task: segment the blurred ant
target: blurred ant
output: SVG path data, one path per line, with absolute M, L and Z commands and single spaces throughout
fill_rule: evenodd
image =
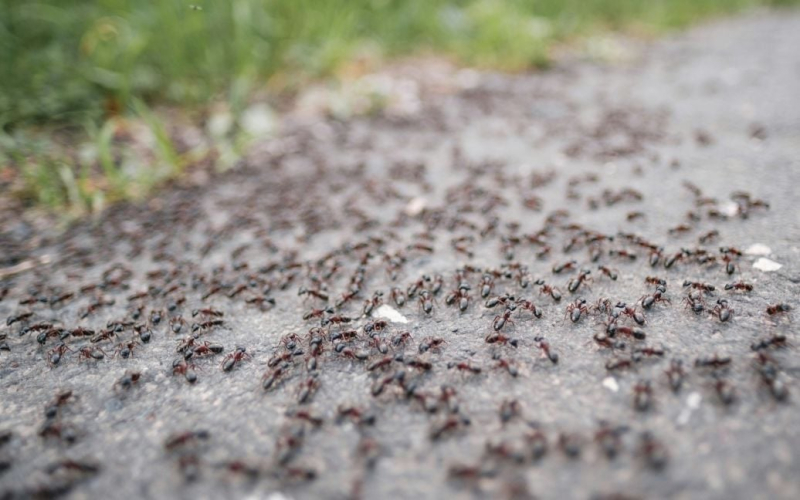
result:
M 609 268 L 601 265 L 597 267 L 599 271 L 613 281 L 616 281 L 618 278 L 618 272 Z
M 286 375 L 289 369 L 290 365 L 288 364 L 283 364 L 280 366 L 270 371 L 266 372 L 262 378 L 262 388 L 265 390 L 269 390 L 274 387 L 276 382 Z
M 513 339 L 499 333 L 491 333 L 485 337 L 485 342 L 490 344 L 494 344 L 496 343 L 505 345 L 506 344 L 510 345 L 516 348 L 518 347 L 518 339 Z
M 516 300 L 516 306 L 523 310 L 527 310 L 531 312 L 537 319 L 542 317 L 542 313 L 540 309 L 538 309 L 534 303 L 529 300 L 521 299 Z
M 391 291 L 391 295 L 393 300 L 398 307 L 402 307 L 406 301 L 406 297 L 405 292 L 401 289 L 397 287 L 393 287 Z
M 462 362 L 454 363 L 456 362 L 451 362 L 447 365 L 449 369 L 455 368 L 463 372 L 468 372 L 476 375 L 482 373 L 482 368 L 471 364 L 468 362 Z
M 686 375 L 686 373 L 683 367 L 683 361 L 680 359 L 672 359 L 670 362 L 670 367 L 665 372 L 672 391 L 677 393 L 681 388 Z
M 113 386 L 115 390 L 121 389 L 122 390 L 128 390 L 138 383 L 141 377 L 141 372 L 129 372 L 131 371 L 125 373 Z
M 739 282 L 729 283 L 724 286 L 724 289 L 730 291 L 740 291 L 749 292 L 753 290 L 753 285 L 741 281 Z
M 323 302 L 327 302 L 329 299 L 329 295 L 321 290 L 309 289 L 303 286 L 301 286 L 298 292 L 298 296 L 305 295 L 307 299 L 309 297 L 313 297 L 323 301 Z
M 378 307 L 383 304 L 383 291 L 376 291 L 374 294 L 372 299 L 367 299 L 364 304 L 363 311 L 364 316 L 370 316 L 374 309 Z
M 564 271 L 576 269 L 578 264 L 576 260 L 571 260 L 557 265 L 552 268 L 552 272 L 555 274 L 559 274 Z
M 519 371 L 512 360 L 497 357 L 497 363 L 495 367 L 497 369 L 502 369 L 506 370 L 508 374 L 515 378 L 519 375 Z
M 651 406 L 653 397 L 653 393 L 651 384 L 649 380 L 638 381 L 633 388 L 634 402 L 634 408 L 639 411 L 643 412 L 648 410 Z
M 649 432 L 645 432 L 641 434 L 639 446 L 639 455 L 644 459 L 647 466 L 655 470 L 661 470 L 666 466 L 669 460 L 669 455 L 665 446 L 659 441 Z
M 788 304 L 782 303 L 767 306 L 766 311 L 768 315 L 772 316 L 778 314 L 789 312 L 791 308 Z
M 434 305 L 433 298 L 431 294 L 428 290 L 421 290 L 419 298 L 419 305 L 422 310 L 427 314 L 431 314 Z M 413 296 L 410 293 L 409 296 Z
M 190 363 L 189 364 L 186 360 L 178 358 L 173 362 L 172 371 L 173 376 L 177 374 L 183 374 L 188 383 L 194 384 L 197 380 L 197 376 L 195 370 L 196 366 Z
M 418 352 L 422 353 L 426 352 L 432 349 L 438 351 L 441 347 L 446 342 L 444 339 L 436 337 L 426 337 L 420 342 Z
M 506 294 L 502 296 L 497 296 L 489 298 L 485 303 L 485 307 L 489 308 L 493 308 L 501 303 L 507 307 L 514 306 L 515 301 L 515 297 L 512 295 Z
M 553 364 L 557 364 L 559 360 L 559 355 L 551 349 L 550 345 L 542 336 L 538 336 L 533 339 L 537 343 L 537 347 L 541 350 L 543 355 L 549 359 Z
M 97 361 L 102 360 L 105 356 L 104 351 L 98 347 L 84 347 L 79 350 L 79 355 L 81 360 L 93 360 Z

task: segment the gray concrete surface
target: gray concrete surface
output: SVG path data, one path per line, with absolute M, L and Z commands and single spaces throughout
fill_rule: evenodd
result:
M 0 430 L 13 433 L 0 452 L 11 468 L 0 474 L 0 498 L 58 495 L 74 498 L 355 498 L 594 498 L 797 498 L 800 494 L 800 414 L 797 409 L 796 311 L 770 318 L 765 307 L 782 301 L 797 308 L 800 225 L 795 191 L 800 181 L 800 15 L 787 12 L 759 14 L 710 24 L 645 47 L 636 61 L 612 66 L 574 60 L 545 73 L 516 76 L 481 74 L 475 86 L 453 94 L 426 93 L 421 113 L 408 118 L 286 123 L 285 135 L 256 149 L 247 164 L 204 187 L 174 189 L 141 206 L 120 206 L 55 238 L 43 238 L 27 258 L 48 256 L 51 263 L 5 280 L 0 318 L 33 311 L 31 319 L 3 328 L 10 351 L 0 351 Z M 368 249 L 361 295 L 336 312 L 356 319 L 366 298 L 381 289 L 388 304 L 391 286 L 406 288 L 424 273 L 443 275 L 445 286 L 429 316 L 413 301 L 398 309 L 408 324 L 391 323 L 379 336 L 388 339 L 403 329 L 414 335 L 404 354 L 409 360 L 427 335 L 446 339 L 441 349 L 420 355 L 434 366 L 425 374 L 394 361 L 388 371 L 366 371 L 366 365 L 382 356 L 372 348 L 369 361 L 347 360 L 326 339 L 316 372 L 320 388 L 306 404 L 297 403 L 300 386 L 310 375 L 299 356 L 274 390 L 264 391 L 260 382 L 285 333 L 306 334 L 317 322 L 301 320 L 304 312 L 323 303 L 297 296 L 300 286 L 313 287 L 314 263 L 333 251 L 340 268 L 324 280 L 334 304 Z M 516 311 L 502 333 L 519 340 L 518 348 L 486 344 L 495 313 L 478 297 L 480 273 L 467 274 L 472 300 L 465 314 L 446 305 L 444 297 L 455 287 L 455 270 L 466 264 L 492 270 L 508 262 L 501 247 L 503 235 L 520 237 L 511 261 L 529 266 L 530 275 L 561 287 L 562 303 L 500 276 L 494 291 L 532 299 L 544 312 L 540 320 Z M 21 328 L 46 320 L 70 330 L 79 326 L 101 330 L 112 320 L 131 319 L 134 306 L 144 305 L 141 323 L 182 295 L 186 301 L 153 327 L 153 340 L 136 348 L 130 360 L 113 355 L 118 343 L 137 339 L 130 327 L 98 345 L 108 355 L 101 361 L 80 360 L 77 350 L 92 343 L 78 337 L 66 339 L 71 349 L 55 367 L 46 361 L 57 340 L 38 345 L 35 333 L 20 335 Z M 667 278 L 669 303 L 646 312 L 646 341 L 630 341 L 618 355 L 597 346 L 591 336 L 604 330 L 604 315 L 593 312 L 574 324 L 564 317 L 566 304 L 578 297 L 633 303 L 652 290 L 644 276 Z M 735 275 L 688 259 L 668 269 L 647 265 L 648 253 L 618 235 L 635 233 L 672 253 L 700 246 L 719 256 L 718 247 L 766 245 L 779 270 L 767 273 L 752 267 L 757 255 L 738 258 Z M 199 337 L 225 346 L 225 354 L 196 360 L 198 381 L 193 385 L 171 371 L 178 342 L 192 330 L 192 309 L 209 306 L 224 312 L 223 323 Z M 779 403 L 760 381 L 751 344 L 774 333 L 788 336 L 789 347 L 770 351 L 791 394 Z M 718 287 L 708 306 L 722 296 L 736 312 L 726 324 L 706 312 L 696 315 L 684 306 L 684 279 L 708 282 Z M 472 423 L 432 441 L 430 431 L 449 417 L 446 407 L 428 414 L 418 400 L 433 402 L 443 383 L 455 388 L 461 412 Z M 735 388 L 736 402 L 725 406 L 715 391 L 713 373 L 693 367 L 696 358 L 714 354 L 732 357 L 732 367 L 717 375 Z M 46 404 L 63 389 L 74 393 L 52 421 L 77 434 L 76 442 L 40 437 Z M 592 263 L 585 245 L 565 253 L 571 224 L 617 238 L 603 244 L 600 262 Z M 741 189 L 770 204 L 769 210 L 753 209 L 747 218 L 710 219 L 708 209 L 731 210 L 730 194 Z M 627 359 L 635 345 L 663 346 L 667 355 L 612 374 L 604 367 L 610 358 Z M 592 270 L 593 282 L 574 296 L 566 291 L 571 274 L 552 274 L 552 266 L 570 259 Z M 593 440 L 601 420 L 624 428 L 619 456 L 609 461 Z M 654 471 L 639 450 L 640 435 L 650 430 L 669 452 L 667 467 Z M 335 422 L 338 406 L 354 404 L 376 414 L 374 427 Z M 570 212 L 547 232 L 551 256 L 537 259 L 539 248 L 522 236 L 540 231 L 556 209 Z M 374 380 L 402 370 L 419 397 L 407 399 L 397 383 L 372 397 Z M 176 432 L 209 430 L 209 439 L 167 452 L 164 442 Z M 672 358 L 684 359 L 687 376 L 680 393 L 671 392 L 664 373 Z M 652 381 L 654 404 L 647 412 L 634 409 L 632 390 L 639 380 Z M 132 272 L 118 284 L 81 292 L 115 264 Z M 522 464 L 487 453 L 485 444 L 503 442 L 528 454 Z M 546 456 L 535 462 L 524 438 L 539 428 L 550 443 Z M 601 192 L 629 188 L 641 193 L 643 200 L 604 204 Z M 47 468 L 65 458 L 100 465 L 97 474 Z M 573 460 L 557 447 L 559 433 L 578 435 L 582 453 Z M 503 400 L 519 400 L 523 416 L 503 425 L 497 412 Z M 219 363 L 239 344 L 252 356 L 226 374 Z M 281 464 L 282 438 L 291 432 L 304 433 L 295 455 Z M 450 467 L 460 464 L 481 467 L 483 476 L 463 481 L 449 476 Z M 47 297 L 75 291 L 63 305 L 20 305 L 28 296 Z M 286 414 L 304 408 L 325 420 L 318 429 Z M 543 335 L 559 355 L 558 365 L 541 356 L 535 337 Z M 521 372 L 516 379 L 495 368 L 494 354 L 513 361 Z M 247 303 L 269 285 L 276 305 L 262 309 Z M 141 380 L 128 391 L 113 386 L 128 370 L 141 372 Z M 453 250 L 451 239 L 471 236 L 472 259 Z M 97 296 L 116 301 L 81 320 L 81 313 Z M 752 293 L 729 293 L 722 286 L 739 279 L 755 285 Z M 464 360 L 482 368 L 480 375 L 467 375 L 446 366 Z M 716 202 L 700 206 L 683 181 L 690 181 Z M 360 317 L 351 324 L 360 331 L 352 349 L 370 350 Z M 240 459 L 254 468 L 252 476 L 229 471 L 224 465 Z M 406 256 L 393 282 L 384 255 Z M 359 443 L 377 444 L 376 464 L 357 452 Z M 168 319 L 180 315 L 188 321 L 181 334 L 170 332 Z M 616 282 L 600 276 L 598 264 L 618 269 Z M 638 254 L 631 263 L 608 252 L 622 248 Z M 552 183 L 533 189 L 534 178 L 553 171 Z M 291 476 L 301 467 L 315 470 L 314 481 Z M 697 238 L 715 228 L 720 237 L 701 246 Z M 525 209 L 524 198 L 538 196 L 542 210 Z M 499 221 L 496 231 L 480 234 L 494 216 Z M 690 224 L 688 232 L 673 236 L 668 229 Z M 415 243 L 433 246 L 433 253 L 408 248 Z M 231 299 L 225 296 L 240 284 L 247 289 Z M 127 298 L 155 286 L 143 300 Z M 701 221 L 689 222 L 687 211 L 701 213 Z M 568 183 L 595 174 L 597 182 Z M 218 283 L 221 291 L 203 300 Z M 645 216 L 628 222 L 634 210 Z

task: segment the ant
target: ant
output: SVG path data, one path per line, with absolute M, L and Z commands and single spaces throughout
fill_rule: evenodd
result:
M 730 365 L 733 360 L 729 357 L 721 357 L 716 354 L 709 357 L 697 358 L 695 361 L 695 366 L 703 368 L 711 368 L 715 369 L 725 367 Z
M 421 290 L 419 298 L 419 302 L 420 308 L 427 314 L 431 314 L 433 307 L 433 298 L 431 294 L 428 290 Z M 409 296 L 413 296 L 410 293 Z
M 736 398 L 735 389 L 733 385 L 729 382 L 721 378 L 720 378 L 715 381 L 713 386 L 716 393 L 720 400 L 724 405 L 729 406 L 735 402 Z
M 494 280 L 491 274 L 483 274 L 483 275 L 479 284 L 481 291 L 481 298 L 486 299 L 494 289 L 495 285 Z
M 333 325 L 339 326 L 343 324 L 350 323 L 352 320 L 352 318 L 346 316 L 338 315 L 334 315 L 329 317 L 323 318 L 321 321 L 321 326 L 328 326 L 329 328 Z
M 285 363 L 280 366 L 270 371 L 266 372 L 262 378 L 262 388 L 265 390 L 269 390 L 274 387 L 276 382 L 286 375 L 290 366 L 288 363 Z
M 462 415 L 450 415 L 442 422 L 433 425 L 429 433 L 429 436 L 432 441 L 436 441 L 440 439 L 445 435 L 465 426 L 469 426 L 471 423 L 470 419 Z
M 709 313 L 719 318 L 720 322 L 726 322 L 732 317 L 734 313 L 734 309 L 728 306 L 728 301 L 724 299 L 718 299 L 717 304 Z
M 491 344 L 497 343 L 502 345 L 508 344 L 516 348 L 518 347 L 518 340 L 510 338 L 504 335 L 497 333 L 491 333 L 485 337 L 485 342 Z
M 210 432 L 203 430 L 198 430 L 196 431 L 188 431 L 172 435 L 167 438 L 164 443 L 164 447 L 166 451 L 173 451 L 191 444 L 195 444 L 201 441 L 207 441 L 210 437 Z
M 301 286 L 298 292 L 298 296 L 305 295 L 307 299 L 307 297 L 313 297 L 321 300 L 326 303 L 329 299 L 329 295 L 326 293 L 320 290 L 309 289 L 303 286 Z
M 519 374 L 519 371 L 512 360 L 497 357 L 497 365 L 494 367 L 497 369 L 505 369 L 511 376 L 516 378 Z
M 645 461 L 648 467 L 655 470 L 662 470 L 667 464 L 669 460 L 669 455 L 664 444 L 655 438 L 651 432 L 643 432 L 640 437 L 639 450 L 639 454 Z
M 404 345 L 408 342 L 409 339 L 413 339 L 412 335 L 407 331 L 402 331 L 392 337 L 391 341 L 393 346 L 397 346 Z
M 471 364 L 468 362 L 461 362 L 457 363 L 451 362 L 447 364 L 449 369 L 455 368 L 463 372 L 468 372 L 476 375 L 482 373 L 482 368 Z
M 558 353 L 554 352 L 551 348 L 550 344 L 541 336 L 538 336 L 533 339 L 537 343 L 537 347 L 542 351 L 543 355 L 547 357 L 553 364 L 558 364 L 559 358 Z
M 601 265 L 597 267 L 599 271 L 613 281 L 616 281 L 618 278 L 618 272 L 609 268 Z
M 206 341 L 201 345 L 195 346 L 193 350 L 187 351 L 185 354 L 185 359 L 188 359 L 193 356 L 202 356 L 212 354 L 219 354 L 223 352 L 224 348 L 222 345 L 216 344 L 212 344 Z
M 550 295 L 553 300 L 557 302 L 561 301 L 562 295 L 560 290 L 556 287 L 546 284 L 543 280 L 539 280 L 534 284 L 541 285 L 540 290 L 540 294 L 546 294 Z
M 506 323 L 515 324 L 511 318 L 514 311 L 513 308 L 505 311 L 500 315 L 495 316 L 492 324 L 494 331 L 500 331 L 504 327 Z
M 102 360 L 105 356 L 104 351 L 98 347 L 93 348 L 91 347 L 84 347 L 79 350 L 80 359 L 92 359 L 97 361 Z
M 753 290 L 753 286 L 754 285 L 739 281 L 741 282 L 737 282 L 726 284 L 724 287 L 725 290 L 728 290 L 749 292 Z
M 364 304 L 363 313 L 366 316 L 370 316 L 374 309 L 378 307 L 383 304 L 383 291 L 376 291 L 374 294 L 372 299 L 367 299 Z
M 445 299 L 445 303 L 448 305 L 453 305 L 458 301 L 459 308 L 461 312 L 465 312 L 468 307 L 471 298 L 468 292 L 470 289 L 469 285 L 465 283 L 462 283 L 457 290 L 452 291 Z
M 611 349 L 624 350 L 626 345 L 623 341 L 615 340 L 605 332 L 599 332 L 594 335 L 593 339 L 596 343 L 602 347 Z
M 313 396 L 320 387 L 320 383 L 316 376 L 311 376 L 301 383 L 300 388 L 298 395 L 298 403 L 303 404 L 307 403 Z
M 637 259 L 637 254 L 631 252 L 627 250 L 621 249 L 610 249 L 609 252 L 609 256 L 615 257 L 624 258 L 628 259 L 629 261 L 633 261 Z
M 303 316 L 303 320 L 309 320 L 313 318 L 323 317 L 326 314 L 334 314 L 334 308 L 329 307 L 322 309 L 313 309 L 307 312 Z
M 422 353 L 426 352 L 431 349 L 435 350 L 439 350 L 442 344 L 447 343 L 444 339 L 436 337 L 425 337 L 419 345 L 419 352 Z
M 220 317 L 224 316 L 224 312 L 216 310 L 212 308 L 203 308 L 199 309 L 194 309 L 191 314 L 193 318 L 199 315 L 215 317 Z
M 522 414 L 522 408 L 520 402 L 517 400 L 505 400 L 501 403 L 499 411 L 500 419 L 503 424 L 507 423 L 514 418 L 520 417 Z
M 765 350 L 771 347 L 776 348 L 783 348 L 787 346 L 787 339 L 786 335 L 780 334 L 774 334 L 767 338 L 761 340 L 751 345 L 751 350 L 756 351 Z
M 685 224 L 681 224 L 681 225 L 676 226 L 668 230 L 669 235 L 673 236 L 677 236 L 681 234 L 687 233 L 693 229 L 694 228 L 690 226 Z
M 613 427 L 607 422 L 601 421 L 598 429 L 595 433 L 594 440 L 608 459 L 612 460 L 618 456 L 622 448 L 622 434 L 629 429 L 623 426 Z
M 335 308 L 341 308 L 347 303 L 356 297 L 360 294 L 360 289 L 356 288 L 356 289 L 352 291 L 347 293 L 343 293 L 341 297 L 335 304 Z M 323 312 L 331 313 L 326 310 Z
M 767 314 L 771 316 L 781 313 L 790 312 L 791 308 L 788 304 L 782 303 L 772 305 L 768 305 L 766 309 Z
M 338 406 L 337 411 L 336 421 L 338 425 L 346 418 L 353 420 L 358 426 L 367 425 L 374 425 L 376 421 L 376 417 L 375 414 L 353 406 Z
M 587 283 L 593 280 L 590 275 L 591 271 L 587 269 L 583 269 L 576 278 L 572 278 L 568 283 L 567 289 L 571 293 L 575 293 L 580 288 L 581 284 Z
M 391 291 L 391 295 L 393 300 L 398 307 L 402 307 L 406 301 L 406 296 L 402 289 L 398 287 L 393 287 Z
M 407 289 L 407 294 L 408 298 L 413 298 L 417 293 L 420 289 L 424 289 L 426 283 L 431 283 L 431 278 L 427 275 L 423 275 L 420 279 L 410 285 Z
M 557 265 L 552 268 L 552 272 L 555 274 L 559 274 L 566 270 L 571 270 L 576 269 L 577 265 L 578 264 L 576 260 L 571 260 Z
M 531 301 L 523 299 L 518 299 L 515 305 L 521 309 L 530 311 L 537 319 L 542 317 L 542 313 L 540 309 L 537 308 L 535 304 Z
M 221 364 L 222 371 L 229 372 L 236 366 L 236 364 L 246 359 L 251 359 L 250 355 L 246 353 L 246 348 L 241 346 L 237 346 L 234 352 L 227 355 L 223 360 Z
M 580 320 L 582 314 L 589 314 L 590 312 L 589 308 L 586 304 L 586 299 L 581 298 L 568 305 L 565 311 L 565 317 L 569 316 L 571 321 L 575 323 Z
M 141 372 L 132 372 L 128 371 L 127 373 L 116 382 L 115 381 L 114 388 L 117 389 L 128 390 L 138 383 L 141 377 Z
M 634 408 L 639 411 L 643 412 L 648 410 L 651 406 L 653 397 L 651 383 L 648 379 L 643 381 L 639 381 L 633 388 L 634 400 Z
M 644 340 L 646 337 L 646 333 L 642 330 L 638 328 L 634 328 L 625 326 L 618 326 L 613 322 L 608 325 L 607 330 L 608 335 L 612 337 L 616 336 L 618 334 L 634 338 L 638 340 Z
M 615 306 L 621 310 L 618 313 L 629 317 L 633 319 L 636 323 L 640 325 L 644 325 L 646 321 L 645 317 L 643 313 L 637 310 L 635 306 L 633 307 L 628 306 L 624 303 L 619 303 Z
M 139 346 L 138 342 L 131 341 L 126 343 L 120 343 L 117 347 L 115 354 L 119 354 L 122 358 L 126 359 L 132 356 L 135 348 Z
M 605 365 L 606 370 L 610 371 L 614 371 L 622 369 L 633 368 L 633 362 L 631 359 L 617 358 L 608 360 Z
M 372 337 L 376 334 L 381 332 L 388 326 L 388 322 L 385 320 L 376 320 L 366 324 L 364 327 L 364 331 L 368 336 Z
M 641 347 L 634 349 L 632 355 L 632 359 L 635 363 L 641 361 L 642 357 L 663 357 L 665 353 L 665 349 L 658 347 Z
M 647 276 L 645 279 L 645 283 L 647 284 L 666 287 L 667 283 L 668 282 L 664 279 L 659 277 L 651 276 Z
M 224 324 L 224 320 L 217 319 L 215 320 L 210 320 L 199 323 L 192 324 L 192 331 L 195 332 L 199 330 L 204 330 L 209 329 L 216 326 L 220 326 Z M 173 330 L 177 334 L 181 329 L 176 330 L 173 326 Z M 183 322 L 182 318 L 178 317 L 177 320 L 179 322 Z M 172 325 L 173 320 L 169 321 Z
M 665 372 L 670 386 L 673 392 L 677 393 L 681 388 L 686 375 L 686 373 L 683 367 L 683 360 L 679 359 L 672 359 L 670 362 L 670 366 Z
M 32 317 L 34 313 L 32 312 L 27 312 L 16 315 L 9 316 L 6 321 L 6 326 L 10 326 L 17 322 L 25 321 Z
M 643 309 L 650 309 L 656 304 L 662 302 L 666 302 L 671 304 L 671 300 L 663 296 L 663 291 L 658 290 L 652 294 L 641 297 L 639 301 Z
M 720 251 L 723 255 L 722 259 L 726 264 L 726 272 L 730 275 L 734 273 L 736 269 L 736 264 L 735 266 L 734 260 L 743 255 L 741 251 L 733 247 L 720 247 Z
M 688 280 L 684 280 L 683 287 L 690 287 L 696 290 L 700 290 L 710 295 L 715 291 L 715 287 L 707 283 L 697 282 L 693 282 Z
M 499 304 L 505 305 L 506 307 L 513 306 L 516 298 L 512 295 L 506 294 L 505 295 L 492 297 L 487 300 L 484 306 L 488 308 L 493 308 Z
M 379 359 L 372 362 L 366 367 L 367 371 L 373 371 L 378 369 L 382 369 L 388 367 L 396 359 L 392 356 L 385 356 Z
M 701 292 L 697 291 L 684 298 L 687 307 L 691 308 L 694 313 L 697 314 L 702 313 L 705 309 L 705 303 L 702 296 Z
M 713 241 L 719 237 L 719 230 L 710 230 L 710 231 L 702 235 L 698 239 L 699 243 L 704 245 L 709 243 Z
M 69 402 L 73 395 L 73 390 L 66 390 L 68 391 L 63 391 L 57 394 L 54 399 L 45 409 L 45 418 L 51 419 L 56 417 L 60 407 L 63 406 Z
M 173 376 L 177 374 L 181 374 L 185 377 L 188 382 L 192 384 L 197 381 L 197 376 L 195 370 L 195 365 L 188 363 L 186 360 L 178 358 L 173 363 L 172 372 Z
M 564 452 L 567 457 L 571 459 L 576 459 L 580 456 L 582 443 L 581 437 L 576 434 L 562 432 L 559 434 L 558 441 L 558 446 L 561 451 Z

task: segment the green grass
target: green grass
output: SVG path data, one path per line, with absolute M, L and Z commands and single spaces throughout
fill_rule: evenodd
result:
M 179 107 L 189 112 L 206 109 L 211 102 L 226 102 L 236 117 L 246 105 L 249 96 L 264 90 L 293 91 L 308 82 L 330 76 L 367 47 L 381 59 L 422 52 L 442 53 L 468 65 L 517 70 L 546 65 L 552 44 L 608 29 L 655 33 L 684 26 L 701 19 L 758 5 L 799 4 L 800 0 L 3 0 L 0 4 L 0 170 L 11 167 L 25 179 L 22 195 L 51 206 L 81 204 L 92 209 L 100 195 L 115 199 L 146 192 L 150 186 L 181 174 L 181 157 L 170 145 L 169 133 L 147 106 Z M 155 161 L 168 166 L 141 176 L 122 171 L 116 128 L 105 123 L 119 115 L 141 117 L 157 139 Z M 94 144 L 94 159 L 78 161 L 70 146 L 85 142 Z M 56 130 L 68 139 L 65 144 L 49 141 Z

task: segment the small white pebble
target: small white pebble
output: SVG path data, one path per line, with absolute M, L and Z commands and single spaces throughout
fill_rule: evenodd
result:
M 739 205 L 734 202 L 729 202 L 724 204 L 723 204 L 721 208 L 721 212 L 730 217 L 737 216 L 739 209 Z
M 405 317 L 398 311 L 390 306 L 383 304 L 374 312 L 374 316 L 387 319 L 394 323 L 408 323 L 408 319 Z
M 426 205 L 425 198 L 417 197 L 410 200 L 406 206 L 404 211 L 406 215 L 410 217 L 414 217 L 420 214 L 424 209 Z
M 782 265 L 776 262 L 766 258 L 762 257 L 757 260 L 753 265 L 754 268 L 765 272 L 769 272 L 776 271 L 782 267 Z
M 608 389 L 613 392 L 618 392 L 619 390 L 619 386 L 615 378 L 613 377 L 608 377 L 603 380 L 602 385 Z
M 771 248 L 763 244 L 759 243 L 756 243 L 751 245 L 746 249 L 744 253 L 748 255 L 753 255 L 766 256 L 771 254 Z
M 701 394 L 697 392 L 691 392 L 687 398 L 687 407 L 693 410 L 699 408 L 702 398 Z

